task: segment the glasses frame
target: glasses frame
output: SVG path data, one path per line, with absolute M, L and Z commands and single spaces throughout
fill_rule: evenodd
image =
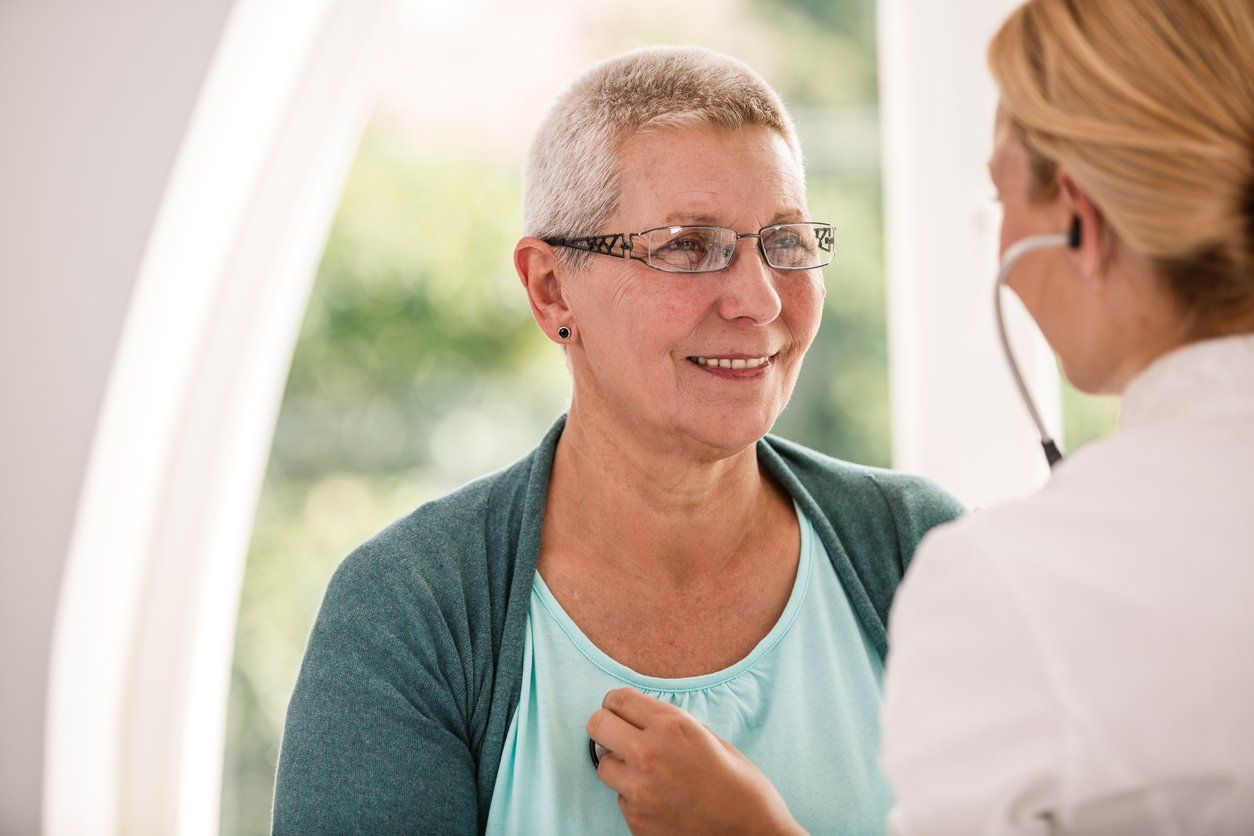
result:
M 595 254 L 625 259 L 629 258 L 639 261 L 649 268 L 662 272 L 678 274 L 700 274 L 722 272 L 730 267 L 740 240 L 744 238 L 757 238 L 757 248 L 765 263 L 772 269 L 784 271 L 799 271 L 819 269 L 830 264 L 834 257 L 835 231 L 833 225 L 826 222 L 800 221 L 774 224 L 764 227 L 753 233 L 740 233 L 729 227 L 706 225 L 671 225 L 652 228 L 645 231 L 576 237 L 549 237 L 540 239 L 553 246 L 561 246 Z M 718 230 L 732 233 L 735 237 L 732 256 L 724 267 L 702 270 L 671 270 L 650 263 L 647 256 L 638 255 L 633 253 L 636 238 L 660 231 L 683 229 L 706 230 Z M 812 267 L 797 267 L 777 266 L 772 263 L 762 243 L 762 236 L 771 230 L 790 226 L 816 226 L 815 235 L 819 248 L 830 256 L 822 263 Z

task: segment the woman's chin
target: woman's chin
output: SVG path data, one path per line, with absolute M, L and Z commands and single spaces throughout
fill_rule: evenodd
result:
M 771 430 L 777 416 L 776 412 L 759 409 L 747 410 L 720 410 L 704 416 L 690 424 L 688 434 L 709 447 L 725 451 L 730 455 L 753 445 Z

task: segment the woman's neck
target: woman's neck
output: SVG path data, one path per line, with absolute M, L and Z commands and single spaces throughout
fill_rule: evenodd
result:
M 616 569 L 652 584 L 678 588 L 698 584 L 713 573 L 721 573 L 752 548 L 788 498 L 760 472 L 754 445 L 728 455 L 683 438 L 664 438 L 651 428 L 631 425 L 600 410 L 582 410 L 574 402 L 555 454 L 545 525 L 545 547 L 581 554 L 583 559 L 611 561 Z

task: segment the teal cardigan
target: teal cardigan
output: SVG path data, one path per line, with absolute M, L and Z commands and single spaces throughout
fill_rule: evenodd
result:
M 563 415 L 534 452 L 512 466 L 422 506 L 365 542 L 343 561 L 331 579 L 311 636 L 288 710 L 275 788 L 273 831 L 279 834 L 414 832 L 471 833 L 484 831 L 507 731 L 520 694 L 524 640 L 554 451 L 565 423 Z M 810 517 L 866 634 L 882 657 L 887 651 L 886 625 L 891 599 L 919 540 L 931 527 L 957 517 L 964 509 L 951 496 L 924 479 L 842 462 L 770 435 L 756 445 L 760 463 Z

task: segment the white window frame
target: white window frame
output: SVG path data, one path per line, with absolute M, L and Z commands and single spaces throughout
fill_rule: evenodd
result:
M 392 0 L 236 0 L 197 101 L 148 241 L 95 434 L 66 563 L 54 632 L 45 738 L 43 828 L 48 834 L 217 833 L 227 699 L 240 584 L 252 521 L 293 346 L 326 234 L 356 145 L 377 93 L 377 64 Z
M 888 300 L 890 392 L 894 467 L 932 477 L 974 507 L 1029 493 L 1047 478 L 1048 468 L 1026 410 L 1018 398 L 995 335 L 991 294 L 997 269 L 999 215 L 986 166 L 991 151 L 996 94 L 985 60 L 988 41 L 1020 0 L 965 0 L 943 3 L 914 0 L 883 0 L 879 3 L 882 143 Z M 1055 437 L 1062 436 L 1059 379 L 1052 355 L 1012 293 L 1006 292 L 1008 331 L 1027 380 Z

